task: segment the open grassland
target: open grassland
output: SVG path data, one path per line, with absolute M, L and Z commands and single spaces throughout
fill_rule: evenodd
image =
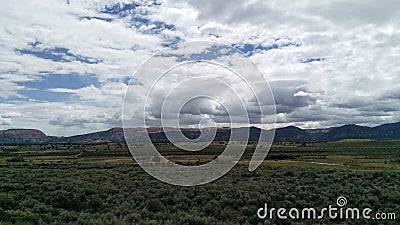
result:
M 195 225 L 200 224 L 400 224 L 400 141 L 349 140 L 330 143 L 282 143 L 274 145 L 261 167 L 251 173 L 247 170 L 255 145 L 250 145 L 239 163 L 228 174 L 214 182 L 196 187 L 179 187 L 162 183 L 149 175 L 135 163 L 124 144 L 73 145 L 0 146 L 0 224 L 191 224 Z M 299 208 L 310 207 L 321 208 L 336 204 L 336 199 L 340 196 L 346 196 L 349 207 L 370 208 L 375 212 L 396 213 L 396 220 L 333 220 L 326 218 L 318 220 L 259 220 L 256 215 L 257 209 L 267 203 L 271 207 Z M 189 165 L 198 165 L 210 161 L 224 149 L 224 143 L 216 143 L 201 152 L 183 152 L 168 144 L 160 144 L 156 146 L 164 156 L 178 163 Z

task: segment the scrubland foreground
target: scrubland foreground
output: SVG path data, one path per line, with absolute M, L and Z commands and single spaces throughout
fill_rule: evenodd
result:
M 191 225 L 212 224 L 380 224 L 400 224 L 400 141 L 347 140 L 329 143 L 279 143 L 274 145 L 263 165 L 253 172 L 246 170 L 255 144 L 250 144 L 241 161 L 225 176 L 211 183 L 194 187 L 179 187 L 160 182 L 146 173 L 133 159 L 125 145 L 116 143 L 91 145 L 61 145 L 0 146 L 0 224 L 172 224 L 187 224 Z M 269 218 L 261 219 L 257 217 L 257 210 L 266 203 L 270 207 L 299 208 L 312 207 L 319 209 L 332 205 L 336 206 L 336 199 L 340 196 L 346 197 L 348 207 L 369 208 L 373 210 L 372 217 L 377 213 L 395 213 L 397 218 L 388 220 L 323 218 L 314 220 Z M 189 153 L 176 150 L 171 144 L 160 144 L 156 146 L 162 154 L 171 160 L 184 165 L 198 165 L 211 160 L 223 150 L 225 143 L 219 142 L 202 151 Z

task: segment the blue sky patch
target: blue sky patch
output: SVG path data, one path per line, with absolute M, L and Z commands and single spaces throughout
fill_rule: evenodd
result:
M 100 11 L 103 13 L 115 15 L 118 15 L 122 17 L 129 15 L 132 11 L 136 9 L 136 8 L 141 5 L 137 3 L 130 3 L 126 4 L 122 3 L 116 3 L 118 4 L 110 5 L 106 6 L 103 10 Z
M 268 51 L 274 49 L 278 49 L 286 47 L 293 46 L 298 47 L 302 45 L 297 43 L 291 42 L 287 42 L 289 43 L 277 44 L 277 43 L 270 45 L 265 46 L 261 44 L 233 44 L 232 47 L 236 48 L 245 54 L 249 56 L 254 55 L 256 52 L 261 51 Z
M 15 51 L 21 54 L 24 54 L 33 55 L 39 58 L 53 60 L 51 61 L 58 62 L 67 62 L 78 61 L 83 63 L 92 64 L 96 64 L 102 61 L 94 58 L 88 57 L 87 57 L 80 55 L 76 55 L 70 52 L 69 49 L 61 47 L 46 48 L 42 48 L 39 46 L 43 43 L 37 41 L 36 42 L 30 43 L 29 42 L 30 48 L 19 49 L 15 49 Z
M 162 47 L 172 47 L 182 41 L 183 40 L 179 37 L 175 37 L 171 38 L 167 38 L 164 42 L 163 44 L 162 42 Z
M 169 30 L 173 31 L 177 29 L 176 28 L 174 25 L 165 23 L 166 22 L 158 21 L 153 21 L 143 17 L 144 16 L 134 16 L 131 21 L 132 21 L 132 26 L 138 29 L 142 26 L 144 25 L 147 26 L 153 25 L 154 26 L 150 29 L 142 31 L 141 32 L 145 34 L 158 34 L 162 32 L 164 30 Z
M 74 73 L 69 74 L 49 74 L 42 76 L 40 80 L 24 82 L 17 83 L 31 89 L 37 89 L 41 90 L 55 88 L 78 89 L 88 86 L 93 85 L 100 88 L 100 83 L 95 75 L 81 75 Z
M 16 83 L 27 88 L 17 92 L 29 99 L 33 99 L 37 101 L 54 102 L 72 102 L 77 99 L 73 94 L 69 93 L 61 93 L 48 91 L 48 89 L 56 88 L 79 89 L 88 86 L 93 85 L 100 88 L 100 84 L 96 76 L 92 75 L 66 74 L 50 74 L 42 76 L 40 80 L 25 82 Z
M 323 61 L 327 59 L 324 58 L 311 58 L 301 61 L 303 63 L 310 63 L 316 61 Z
M 210 60 L 218 58 L 222 56 L 226 56 L 235 53 L 235 50 L 227 46 L 213 45 L 207 48 L 202 52 L 189 55 L 181 54 L 162 54 L 163 57 L 177 57 L 176 61 L 178 62 L 189 61 L 197 61 Z
M 138 7 L 143 6 L 159 6 L 161 5 L 158 1 L 154 0 L 152 1 L 135 2 L 129 3 L 121 3 L 111 4 L 104 7 L 105 8 L 100 11 L 102 13 L 120 16 L 121 17 L 125 17 L 131 15 L 136 12 Z
M 20 90 L 18 93 L 22 95 L 28 97 L 26 98 L 31 99 L 42 102 L 59 102 L 72 103 L 76 102 L 77 97 L 70 93 L 65 93 L 53 92 L 45 90 Z
M 175 30 L 176 28 L 174 25 L 166 23 L 162 21 L 154 21 L 145 17 L 148 15 L 146 10 L 141 6 L 158 6 L 161 4 L 156 1 L 151 2 L 135 3 L 119 3 L 106 6 L 99 12 L 106 14 L 112 15 L 121 18 L 129 18 L 131 23 L 128 25 L 137 29 L 144 25 L 147 26 L 153 25 L 151 29 L 141 31 L 142 33 L 147 34 L 158 34 L 165 30 Z M 103 18 L 93 17 L 93 19 L 99 19 L 104 20 L 108 22 L 109 18 Z

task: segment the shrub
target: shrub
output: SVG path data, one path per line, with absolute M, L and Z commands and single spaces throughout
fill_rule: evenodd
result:
M 148 201 L 146 205 L 149 211 L 153 212 L 154 213 L 160 211 L 161 211 L 164 206 L 162 202 L 159 200 L 151 200 L 149 201 Z
M 7 158 L 7 162 L 24 162 L 25 161 L 23 157 L 21 156 L 14 156 L 16 157 L 12 157 L 8 159 Z
M 0 208 L 0 221 L 7 221 L 11 218 L 10 217 L 4 210 Z

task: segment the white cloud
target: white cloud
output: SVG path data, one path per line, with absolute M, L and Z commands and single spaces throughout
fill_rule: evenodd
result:
M 127 16 L 123 16 L 102 12 L 105 7 L 118 3 L 122 6 L 130 1 L 101 1 L 69 0 L 70 4 L 54 0 L 33 1 L 0 1 L 0 47 L 2 51 L 0 58 L 0 128 L 22 127 L 42 129 L 52 134 L 70 134 L 87 132 L 119 125 L 123 95 L 126 85 L 122 81 L 134 72 L 144 60 L 175 38 L 179 38 L 184 41 L 209 40 L 240 46 L 247 44 L 264 46 L 251 54 L 251 58 L 261 69 L 269 80 L 278 85 L 273 87 L 278 104 L 278 120 L 284 125 L 291 124 L 306 127 L 317 127 L 339 125 L 346 123 L 358 123 L 370 125 L 400 120 L 399 110 L 400 70 L 400 4 L 396 1 L 279 1 L 267 2 L 259 0 L 249 1 L 213 1 L 209 0 L 171 1 L 161 1 L 157 4 L 138 2 L 139 6 Z M 24 82 L 43 79 L 42 72 L 62 74 L 94 74 L 100 82 L 100 86 L 92 85 L 75 89 L 62 86 L 46 89 L 52 93 L 69 93 L 76 97 L 75 102 L 29 102 L 21 91 L 26 89 Z M 55 61 L 32 54 L 23 54 L 15 50 L 29 50 L 36 41 L 40 50 L 58 48 L 68 49 L 68 54 L 98 60 L 98 64 L 89 64 L 65 55 L 70 61 Z M 133 18 L 130 14 L 140 13 L 143 18 L 172 25 L 175 29 L 161 29 L 152 34 L 145 34 L 158 27 L 153 23 L 144 23 L 136 28 L 132 26 Z M 135 101 L 143 101 L 144 87 L 137 86 Z M 21 116 L 15 117 L 5 115 L 13 111 Z M 276 49 L 274 45 L 284 46 Z
M 8 118 L 19 117 L 22 115 L 18 112 L 8 112 L 1 114 L 2 119 L 3 118 Z
M 0 118 L 0 125 L 11 125 L 12 123 L 10 119 L 8 118 Z

